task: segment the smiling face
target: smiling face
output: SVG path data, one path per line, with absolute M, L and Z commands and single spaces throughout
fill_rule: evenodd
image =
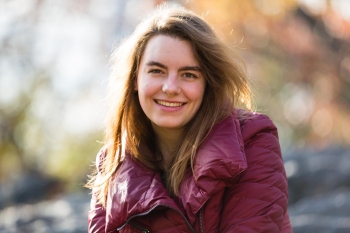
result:
M 148 42 L 141 58 L 137 75 L 136 91 L 138 89 L 138 95 L 141 107 L 146 115 L 151 121 L 154 128 L 161 129 L 182 129 L 196 114 L 202 102 L 206 84 L 206 81 L 202 73 L 198 62 L 194 55 L 192 46 L 190 42 L 179 38 L 162 35 L 158 35 L 151 38 Z

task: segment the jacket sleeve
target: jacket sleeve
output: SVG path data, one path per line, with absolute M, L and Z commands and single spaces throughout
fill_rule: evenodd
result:
M 249 122 L 242 126 L 242 134 L 245 146 L 245 151 L 248 168 L 237 177 L 232 187 L 227 189 L 224 196 L 222 216 L 220 224 L 220 232 L 251 233 L 265 233 L 292 232 L 287 212 L 288 198 L 288 187 L 276 128 L 268 117 L 259 114 L 254 120 L 249 120 Z
M 97 202 L 96 192 L 94 188 L 92 191 L 92 196 L 90 204 L 90 209 L 88 215 L 88 232 L 91 233 L 100 233 L 105 232 L 106 216 L 106 212 L 102 205 Z M 103 149 L 101 149 L 96 158 L 96 165 L 98 172 L 99 170 L 99 166 L 101 158 L 104 154 L 105 153 Z M 100 173 L 98 173 L 97 176 L 99 177 Z

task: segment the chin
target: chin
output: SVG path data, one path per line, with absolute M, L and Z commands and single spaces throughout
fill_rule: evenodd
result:
M 174 124 L 174 122 L 171 122 L 167 123 L 163 122 L 155 125 L 157 125 L 157 126 L 161 128 L 172 129 L 178 129 L 183 127 L 183 125 L 181 124 Z

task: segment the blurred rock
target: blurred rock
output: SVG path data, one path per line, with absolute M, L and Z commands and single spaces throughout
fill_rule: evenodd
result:
M 289 187 L 289 203 L 291 204 L 295 203 L 302 198 L 321 194 L 325 194 L 339 187 L 350 187 L 350 150 L 340 147 L 333 147 L 325 150 L 316 152 L 316 151 L 307 150 L 290 152 L 284 155 L 286 172 L 287 172 Z
M 350 189 L 340 189 L 329 193 L 313 197 L 305 197 L 289 208 L 294 233 L 305 233 L 309 232 L 326 233 L 346 233 L 350 232 Z
M 284 153 L 284 157 L 286 170 L 289 181 L 290 202 L 289 211 L 294 233 L 341 233 L 350 232 L 350 150 L 339 147 L 333 147 L 326 150 L 316 152 L 311 150 L 302 150 Z M 0 232 L 5 233 L 49 232 L 56 233 L 74 233 L 87 232 L 87 216 L 89 208 L 90 197 L 87 189 L 84 193 L 74 194 L 70 194 L 48 201 L 44 201 L 34 204 L 16 204 L 7 207 L 0 211 Z M 27 177 L 16 185 L 22 188 L 29 184 L 29 187 L 38 187 L 31 190 L 28 197 L 22 197 L 25 191 L 18 192 L 17 197 L 12 199 L 19 201 L 34 200 L 36 190 L 38 196 L 42 195 L 39 191 L 47 192 L 46 188 L 40 189 L 41 185 L 46 182 L 32 181 L 32 178 Z M 50 187 L 51 182 L 47 182 L 45 187 Z M 17 188 L 13 190 L 29 190 L 28 189 Z M 2 190 L 9 190 L 2 186 Z
M 46 232 L 55 233 L 87 233 L 87 215 L 89 208 L 89 204 L 90 196 L 86 193 L 80 193 L 78 194 L 71 194 L 54 200 L 46 201 L 31 205 L 29 204 L 18 205 L 5 208 L 0 212 L 0 232 L 5 233 L 42 233 Z
M 40 200 L 47 199 L 63 191 L 63 184 L 57 179 L 44 175 L 39 172 L 35 170 L 30 170 L 23 174 L 19 174 L 17 179 L 11 182 L 3 183 L 0 186 L 0 209 L 10 205 L 15 205 L 21 203 L 32 203 L 36 202 Z
M 289 184 L 289 203 L 290 201 L 289 211 L 294 233 L 307 233 L 311 232 L 324 233 L 346 233 L 350 232 L 350 150 L 340 147 L 332 147 L 322 151 L 308 150 L 304 150 L 288 152 L 284 154 L 285 166 Z

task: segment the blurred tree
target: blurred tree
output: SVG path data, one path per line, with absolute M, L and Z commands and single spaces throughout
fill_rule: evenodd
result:
M 307 1 L 299 0 L 260 0 L 248 1 L 228 0 L 214 1 L 205 0 L 201 1 L 182 1 L 185 5 L 205 17 L 224 39 L 238 48 L 247 64 L 248 73 L 253 82 L 257 110 L 267 113 L 279 127 L 281 141 L 283 148 L 311 146 L 319 149 L 332 144 L 350 145 L 350 38 L 350 10 L 343 10 L 348 6 L 345 1 L 330 0 L 321 2 L 316 6 Z
M 64 0 L 27 1 L 14 0 L 0 2 L 0 183 L 18 180 L 24 174 L 35 174 L 31 177 L 54 177 L 64 181 L 69 187 L 78 188 L 85 182 L 89 167 L 101 145 L 103 124 L 104 108 L 102 101 L 109 72 L 107 66 L 113 42 L 130 34 L 137 23 L 163 0 L 128 0 L 105 1 L 95 0 L 74 1 Z M 165 1 L 182 4 L 203 16 L 224 39 L 239 50 L 247 64 L 248 73 L 253 82 L 258 110 L 267 113 L 278 125 L 283 149 L 313 145 L 320 148 L 332 144 L 350 145 L 350 44 L 350 25 L 344 1 L 328 0 L 317 5 L 309 5 L 304 0 L 253 0 L 249 1 L 227 0 L 214 1 L 204 0 Z
M 59 4 L 47 5 L 47 1 L 29 1 L 25 3 L 18 1 L 0 2 L 0 142 L 0 197 L 5 193 L 13 195 L 9 190 L 17 189 L 16 184 L 30 184 L 29 180 L 23 183 L 23 179 L 31 177 L 45 184 L 45 180 L 50 181 L 58 179 L 72 188 L 80 188 L 85 181 L 90 165 L 101 145 L 96 140 L 102 140 L 102 131 L 96 124 L 102 124 L 99 115 L 90 111 L 98 105 L 102 111 L 100 102 L 102 98 L 102 80 L 96 79 L 96 74 L 104 76 L 109 72 L 105 69 L 100 69 L 108 64 L 108 59 L 101 59 L 101 55 L 96 55 L 85 49 L 93 46 L 87 46 L 81 50 L 73 44 L 78 36 L 86 37 L 86 28 L 95 29 L 87 19 L 77 17 L 86 11 L 86 5 L 79 8 L 76 4 L 66 5 L 64 1 Z M 65 22 L 63 16 L 65 7 L 73 9 L 72 20 Z M 90 40 L 80 41 L 76 40 L 79 45 L 86 43 L 99 43 L 90 36 Z M 68 25 L 79 25 L 82 31 L 76 30 L 72 34 Z M 76 72 L 78 67 L 82 71 L 88 72 L 89 76 Z M 94 66 L 89 66 L 91 59 L 96 59 Z M 3 188 L 5 183 L 10 183 L 12 187 Z M 85 78 L 78 82 L 79 74 Z M 96 81 L 88 81 L 92 76 Z M 52 187 L 49 181 L 46 188 Z M 102 45 L 102 57 L 105 56 Z M 34 186 L 27 189 L 35 190 Z M 75 115 L 71 114 L 73 108 Z M 86 64 L 91 68 L 87 69 Z
M 104 1 L 96 0 L 72 1 L 67 0 L 57 1 L 52 0 L 30 1 L 13 0 L 0 2 L 0 171 L 0 209 L 4 201 L 25 200 L 26 192 L 29 199 L 36 196 L 31 194 L 44 189 L 61 188 L 62 183 L 66 188 L 77 189 L 82 188 L 85 183 L 96 154 L 101 147 L 103 122 L 105 107 L 103 101 L 108 75 L 109 77 L 108 62 L 114 42 L 130 34 L 137 22 L 145 15 L 149 14 L 163 0 L 151 0 L 147 1 L 129 0 Z

